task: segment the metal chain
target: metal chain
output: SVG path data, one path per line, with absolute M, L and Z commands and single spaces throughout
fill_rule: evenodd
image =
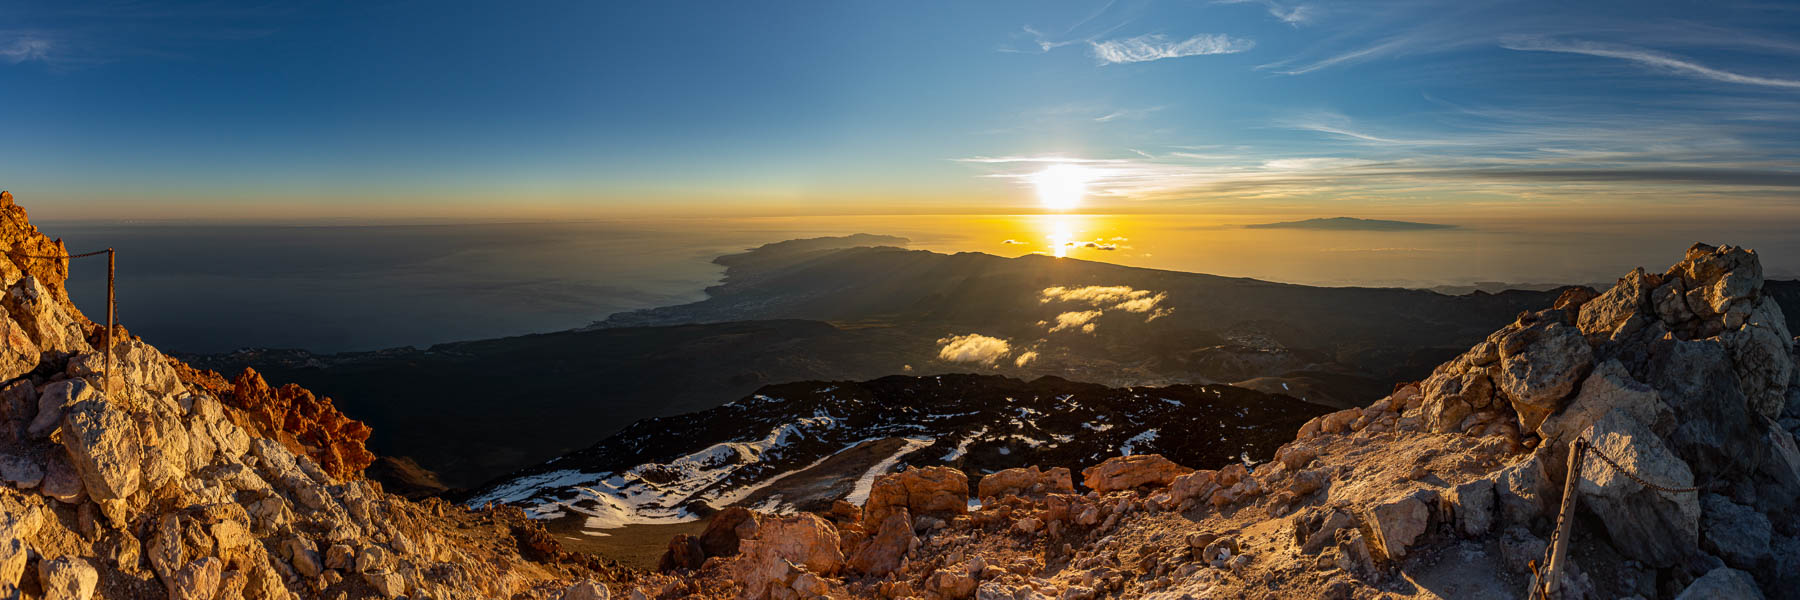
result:
M 21 255 L 7 254 L 7 256 L 15 258 L 52 259 L 67 259 L 80 258 L 99 255 L 108 253 L 111 250 L 101 250 L 86 253 L 67 255 Z
M 1615 471 L 1631 479 L 1645 487 L 1666 493 L 1684 493 L 1699 492 L 1699 487 L 1676 488 L 1659 485 L 1648 481 L 1624 468 L 1585 439 L 1579 439 L 1576 443 L 1582 445 L 1585 450 L 1598 457 Z

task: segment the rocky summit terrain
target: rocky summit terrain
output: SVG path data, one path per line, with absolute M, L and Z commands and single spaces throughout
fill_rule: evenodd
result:
M 737 507 L 717 514 L 703 531 L 673 538 L 660 567 L 678 576 L 680 592 L 694 597 L 787 598 L 1085 599 L 1103 598 L 1521 598 L 1539 573 L 1554 598 L 1800 598 L 1800 460 L 1800 384 L 1792 332 L 1763 286 L 1758 257 L 1748 249 L 1695 245 L 1682 261 L 1660 274 L 1635 269 L 1607 291 L 1568 290 L 1550 307 L 1528 312 L 1416 383 L 1404 384 L 1378 402 L 1309 419 L 1267 462 L 1197 469 L 1158 454 L 1115 455 L 1078 471 L 1013 468 L 978 476 L 945 466 L 913 468 L 872 478 L 866 498 L 818 511 L 760 512 Z M 1567 556 L 1554 576 L 1543 569 L 1559 525 L 1567 528 Z M 1207 435 L 1202 431 L 1168 431 L 1165 435 Z
M 589 557 L 569 554 L 518 510 L 473 511 L 435 499 L 417 503 L 394 496 L 361 476 L 373 457 L 362 445 L 370 431 L 323 399 L 295 386 L 272 387 L 252 371 L 231 380 L 176 362 L 120 328 L 114 332 L 112 369 L 106 371 L 105 327 L 92 322 L 71 304 L 63 286 L 69 267 L 64 244 L 41 235 L 8 193 L 0 192 L 0 329 L 0 551 L 0 598 L 60 600 L 171 598 L 181 600 L 327 598 L 592 598 L 599 586 L 655 583 Z

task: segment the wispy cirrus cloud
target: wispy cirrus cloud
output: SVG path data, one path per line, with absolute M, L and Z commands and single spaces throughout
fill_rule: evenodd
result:
M 1707 66 L 1688 60 L 1648 49 L 1625 45 L 1576 40 L 1559 40 L 1536 36 L 1515 36 L 1502 37 L 1501 46 L 1511 50 L 1575 54 L 1623 60 L 1692 77 L 1736 84 L 1796 89 L 1800 89 L 1800 80 L 1748 75 Z
M 33 60 L 40 61 L 48 61 L 53 45 L 49 40 L 29 35 L 18 37 L 0 46 L 0 60 L 15 64 Z
M 1289 25 L 1298 26 L 1309 22 L 1316 18 L 1320 12 L 1317 6 L 1303 3 L 1285 4 L 1271 0 L 1214 0 L 1218 4 L 1257 4 L 1263 6 L 1271 16 Z
M 1199 34 L 1183 40 L 1175 41 L 1162 34 L 1148 34 L 1134 37 L 1096 42 L 1090 42 L 1094 56 L 1104 64 L 1115 64 L 1147 62 L 1165 59 L 1210 55 L 1234 54 L 1248 51 L 1255 46 L 1254 40 L 1232 37 L 1225 34 Z

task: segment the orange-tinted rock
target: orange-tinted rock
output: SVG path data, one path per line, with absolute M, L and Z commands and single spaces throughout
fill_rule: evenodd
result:
M 360 478 L 364 469 L 374 462 L 375 456 L 364 446 L 372 431 L 366 424 L 350 418 L 337 409 L 329 398 L 322 398 L 297 385 L 289 384 L 276 388 L 272 387 L 254 370 L 248 368 L 229 384 L 217 372 L 198 370 L 174 360 L 176 372 L 182 381 L 211 391 L 231 410 L 232 420 L 257 436 L 276 440 L 293 452 L 309 456 L 334 478 L 348 480 Z
M 1103 493 L 1118 490 L 1125 490 L 1147 485 L 1167 486 L 1180 476 L 1193 472 L 1190 468 L 1184 467 L 1155 454 L 1115 457 L 1083 471 L 1083 484 L 1090 489 Z
M 855 551 L 848 561 L 849 568 L 859 572 L 879 576 L 885 575 L 897 569 L 915 540 L 910 515 L 903 509 L 894 509 L 887 514 L 872 536 Z
M 984 476 L 978 482 L 978 496 L 984 498 L 1028 494 L 1065 493 L 1073 492 L 1072 478 L 1069 469 L 1062 467 L 1056 467 L 1043 472 L 1036 466 L 1007 469 Z
M 968 491 L 967 477 L 962 471 L 947 467 L 929 467 L 925 468 L 911 468 L 901 473 L 885 475 L 877 478 L 863 507 L 863 526 L 870 531 L 876 529 L 895 508 L 904 508 L 913 515 L 959 515 L 967 513 Z
M 731 507 L 714 515 L 706 528 L 697 540 L 706 557 L 737 555 L 742 541 L 757 536 L 759 523 L 756 513 L 740 507 Z
M 834 526 L 828 521 L 812 513 L 801 513 L 793 516 L 767 520 L 760 524 L 757 536 L 742 545 L 741 550 L 753 565 L 781 561 L 802 565 L 811 572 L 823 575 L 833 574 L 843 565 L 844 558 L 839 545 L 839 536 Z
M 668 547 L 659 560 L 658 571 L 667 572 L 679 569 L 698 569 L 704 561 L 706 554 L 702 551 L 699 539 L 687 534 L 678 534 L 671 539 Z

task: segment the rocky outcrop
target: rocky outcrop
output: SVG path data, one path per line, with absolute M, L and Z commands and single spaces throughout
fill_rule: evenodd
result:
M 1006 469 L 983 476 L 978 483 L 978 497 L 989 498 L 1007 495 L 1039 495 L 1047 493 L 1073 493 L 1073 485 L 1070 470 L 1061 466 L 1042 471 L 1036 466 Z
M 28 367 L 3 366 L 13 377 L 0 386 L 0 593 L 0 597 L 71 599 L 107 598 L 248 599 L 407 597 L 455 598 L 541 596 L 579 577 L 619 586 L 622 573 L 602 561 L 569 555 L 517 509 L 472 511 L 432 499 L 419 504 L 389 494 L 358 475 L 367 462 L 367 429 L 298 387 L 270 388 L 251 372 L 229 390 L 187 369 L 121 329 L 115 332 L 112 372 L 107 373 L 101 332 L 69 303 L 61 285 L 67 269 L 62 263 L 21 259 L 22 252 L 61 252 L 62 244 L 49 242 L 22 221 L 23 212 L 0 193 L 0 269 L 7 287 L 4 304 L 12 349 L 34 345 L 38 353 L 0 352 L 0 362 L 25 360 Z
M 889 512 L 903 508 L 913 515 L 955 516 L 965 513 L 968 506 L 969 490 L 967 476 L 959 470 L 947 467 L 927 467 L 923 468 L 910 468 L 900 473 L 881 476 L 873 482 L 868 498 L 863 507 L 862 524 L 867 529 L 876 530 L 886 518 Z
M 1147 485 L 1167 486 L 1177 478 L 1193 471 L 1158 455 L 1134 455 L 1111 458 L 1093 467 L 1083 470 L 1083 486 L 1102 493 L 1118 490 L 1125 490 Z

